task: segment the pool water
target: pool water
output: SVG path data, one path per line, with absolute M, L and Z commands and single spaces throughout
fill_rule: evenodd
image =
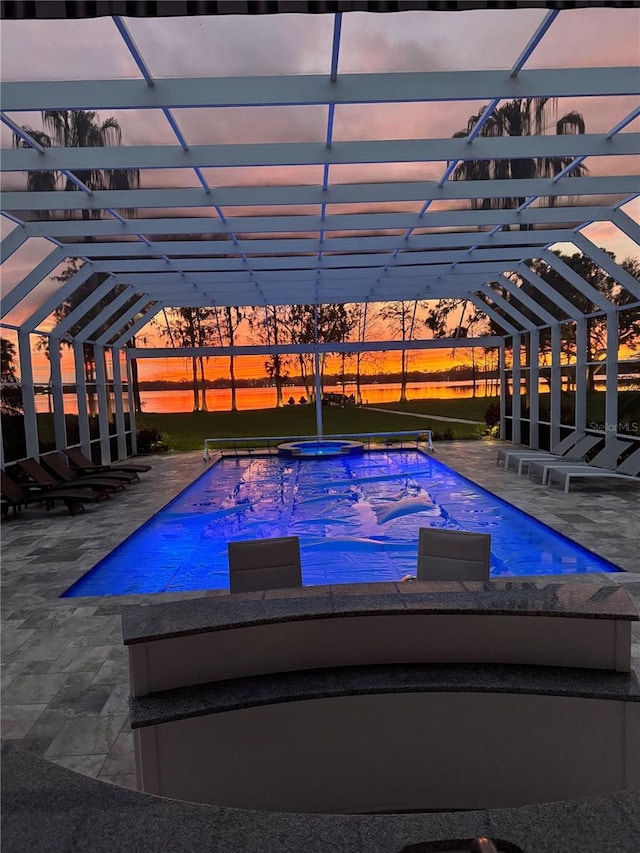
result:
M 228 588 L 227 541 L 296 535 L 300 538 L 304 585 L 392 581 L 416 570 L 418 529 L 423 526 L 492 533 L 491 577 L 550 575 L 621 571 L 616 567 L 459 475 L 433 457 L 416 451 L 375 451 L 361 455 L 291 460 L 274 456 L 222 460 L 211 466 L 204 474 L 68 590 L 64 596 L 97 596 Z

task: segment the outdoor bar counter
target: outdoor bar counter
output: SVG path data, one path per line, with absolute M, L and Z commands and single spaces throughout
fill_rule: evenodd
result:
M 512 849 L 534 853 L 636 853 L 640 848 L 640 791 L 624 791 L 605 796 L 510 809 L 436 814 L 358 815 L 266 813 L 179 802 L 143 794 L 78 774 L 5 743 L 2 749 L 2 853 L 148 853 L 302 853 L 424 853 L 428 851 L 451 850 L 451 846 L 427 844 L 438 840 L 467 839 L 481 835 L 512 842 Z
M 219 596 L 134 608 L 124 615 L 123 634 L 130 656 L 131 712 L 139 790 L 175 799 L 257 811 L 321 813 L 397 812 L 515 807 L 640 787 L 640 691 L 636 674 L 630 669 L 631 623 L 639 617 L 625 589 L 601 584 L 497 581 L 486 583 L 396 583 L 319 587 Z

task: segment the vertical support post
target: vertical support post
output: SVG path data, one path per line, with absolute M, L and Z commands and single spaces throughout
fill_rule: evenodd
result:
M 135 403 L 133 389 L 133 373 L 131 365 L 131 358 L 128 350 L 126 350 L 127 368 L 128 397 L 129 409 L 129 421 L 131 433 L 131 451 L 132 455 L 137 455 L 137 439 L 136 435 L 137 431 L 135 413 Z
M 38 459 L 39 452 L 38 428 L 35 401 L 35 391 L 33 377 L 33 372 L 30 336 L 28 331 L 20 330 L 18 334 L 18 346 L 22 392 L 26 449 L 26 455 Z
M 98 347 L 97 344 L 94 348 L 94 353 L 96 369 L 96 388 L 98 407 L 98 419 L 100 446 L 101 464 L 108 466 L 111 462 L 109 431 L 109 403 L 107 391 L 107 383 L 105 358 L 106 352 L 104 347 Z
M 322 394 L 320 372 L 320 355 L 316 347 L 314 355 L 315 371 L 315 398 L 316 420 L 316 432 L 317 436 L 323 436 L 322 405 Z
M 606 369 L 605 410 L 605 428 L 606 434 L 605 439 L 607 443 L 614 442 L 618 431 L 618 357 L 619 335 L 618 317 L 616 312 L 610 311 L 606 316 L 607 341 L 606 346 L 606 357 L 607 361 Z
M 122 375 L 120 359 L 120 349 L 113 347 L 111 352 L 114 391 L 115 411 L 115 419 L 118 454 L 118 460 L 126 458 L 126 448 L 125 425 L 123 399 L 123 390 Z
M 576 319 L 576 376 L 575 399 L 575 429 L 578 434 L 585 433 L 587 426 L 587 403 L 588 369 L 587 363 L 589 350 L 588 343 L 588 332 L 587 321 L 584 316 Z
M 315 376 L 315 398 L 316 420 L 316 436 L 323 436 L 322 405 L 322 396 L 320 366 L 320 354 L 318 348 L 318 307 L 316 303 L 314 310 L 314 341 L 315 345 L 314 354 Z
M 513 360 L 512 377 L 512 442 L 516 444 L 521 444 L 521 335 L 517 333 L 512 335 L 512 356 Z
M 556 447 L 560 440 L 561 410 L 561 365 L 560 361 L 561 349 L 561 328 L 558 322 L 551 327 L 551 347 L 550 416 L 550 448 Z
M 51 373 L 51 384 L 53 401 L 54 431 L 56 447 L 56 451 L 61 451 L 67 447 L 66 423 L 64 405 L 64 396 L 61 365 L 60 339 L 52 335 L 49 339 L 49 357 Z
M 78 424 L 80 445 L 83 452 L 86 455 L 91 457 L 91 445 L 87 406 L 86 374 L 85 376 L 83 346 L 82 342 L 74 341 L 73 345 L 76 380 L 76 387 L 78 414 Z
M 539 447 L 539 361 L 538 357 L 540 341 L 540 330 L 537 328 L 529 331 L 529 368 L 528 379 L 529 385 L 528 389 L 529 405 L 530 428 L 529 437 L 529 447 L 536 449 Z
M 507 388 L 506 373 L 505 350 L 505 343 L 503 338 L 499 346 L 499 360 L 498 364 L 499 384 L 499 397 L 500 419 L 500 436 L 504 441 L 506 434 L 506 404 Z

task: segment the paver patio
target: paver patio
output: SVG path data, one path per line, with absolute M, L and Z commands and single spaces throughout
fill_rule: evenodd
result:
M 63 507 L 47 512 L 34 506 L 2 523 L 2 734 L 25 748 L 73 770 L 126 786 L 134 787 L 132 736 L 128 724 L 128 663 L 122 642 L 120 613 L 126 608 L 181 598 L 224 595 L 221 591 L 116 597 L 61 599 L 57 596 L 204 471 L 201 452 L 152 457 L 153 468 L 140 483 L 100 505 L 88 505 L 86 512 L 72 518 Z M 439 443 L 436 449 L 438 458 L 487 489 L 626 570 L 617 574 L 572 576 L 572 580 L 622 583 L 640 607 L 640 483 L 577 486 L 568 496 L 556 487 L 546 488 L 495 465 L 497 441 Z M 632 650 L 635 670 L 640 670 L 640 624 L 635 623 Z

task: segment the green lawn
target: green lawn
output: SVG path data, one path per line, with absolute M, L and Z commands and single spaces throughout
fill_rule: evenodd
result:
M 499 402 L 499 397 L 478 397 L 476 398 L 430 399 L 409 400 L 405 403 L 392 403 L 376 404 L 376 407 L 390 410 L 403 411 L 447 417 L 460 418 L 484 423 L 484 415 L 489 405 L 493 402 Z
M 136 416 L 137 428 L 155 426 L 170 437 L 169 443 L 172 449 L 183 451 L 203 448 L 205 438 L 305 435 L 316 435 L 315 406 L 286 406 L 281 409 L 265 409 L 235 412 L 185 413 L 144 413 Z M 472 425 L 436 421 L 370 410 L 366 407 L 323 407 L 323 430 L 325 435 L 431 429 L 440 433 L 449 428 L 455 438 L 477 438 L 476 428 Z M 465 413 L 456 412 L 455 417 L 464 417 Z
M 447 430 L 447 437 L 458 439 L 474 439 L 481 435 L 486 408 L 499 398 L 479 398 L 411 400 L 405 404 L 397 403 L 377 404 L 372 407 L 323 407 L 324 431 L 325 435 L 433 429 L 438 441 Z M 315 410 L 314 405 L 296 406 L 279 409 L 263 409 L 237 412 L 185 413 L 146 413 L 137 415 L 137 427 L 154 426 L 169 436 L 169 446 L 178 451 L 203 449 L 205 438 L 312 435 L 316 433 Z M 626 391 L 619 394 L 621 430 L 634 435 L 640 430 L 640 391 Z M 588 423 L 599 423 L 604 420 L 604 394 L 597 392 L 588 395 Z M 53 417 L 48 414 L 39 414 L 38 419 L 41 439 L 48 444 L 43 449 L 51 449 L 53 440 Z M 393 411 L 459 418 L 481 423 L 481 426 L 392 414 Z M 563 412 L 567 423 L 573 419 L 573 395 L 563 394 Z M 541 412 L 548 411 L 549 395 L 542 393 L 540 397 Z M 24 454 L 18 453 L 10 457 L 16 458 Z M 70 415 L 68 421 L 77 420 Z

